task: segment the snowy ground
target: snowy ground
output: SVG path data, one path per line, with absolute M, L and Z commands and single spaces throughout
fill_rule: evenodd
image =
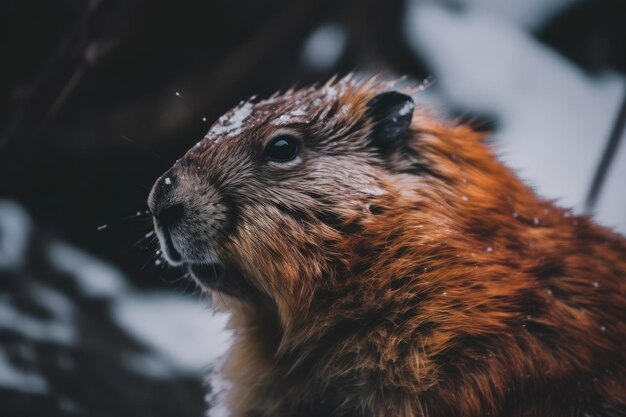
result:
M 405 23 L 405 31 L 412 47 L 425 58 L 433 70 L 436 81 L 433 87 L 443 104 L 493 116 L 501 123 L 495 135 L 497 149 L 503 160 L 517 171 L 542 195 L 581 212 L 585 196 L 616 116 L 626 85 L 623 75 L 609 74 L 593 78 L 539 42 L 529 33 L 510 23 L 510 14 L 498 15 L 495 2 L 480 0 L 480 6 L 459 13 L 433 3 L 414 0 L 409 2 Z M 597 220 L 626 234 L 626 146 L 622 146 L 616 157 L 597 210 Z M 519 8 L 524 3 L 528 9 L 524 15 L 539 17 L 528 7 L 534 2 L 517 2 Z
M 517 17 L 530 27 L 564 1 L 555 2 L 503 2 L 480 0 L 475 7 L 462 12 L 454 11 L 432 2 L 410 0 L 405 22 L 405 32 L 410 44 L 429 64 L 435 75 L 434 93 L 444 106 L 450 106 L 493 116 L 501 123 L 495 134 L 496 145 L 502 159 L 547 198 L 557 199 L 560 204 L 582 211 L 584 199 L 617 113 L 626 85 L 623 75 L 609 73 L 597 78 L 592 77 L 537 41 L 531 34 L 514 24 L 515 20 L 503 3 L 515 9 L 525 9 Z M 626 234 L 626 146 L 621 146 L 615 160 L 596 212 L 601 223 Z
M 81 415 L 160 416 L 176 415 L 177 410 L 186 410 L 185 415 L 202 415 L 205 395 L 202 381 L 218 358 L 223 355 L 229 346 L 230 334 L 225 328 L 228 315 L 209 311 L 207 300 L 160 291 L 141 291 L 134 289 L 116 268 L 64 242 L 43 237 L 24 210 L 15 203 L 0 200 L 0 399 L 2 415 L 14 415 L 19 410 L 30 410 L 26 415 L 45 411 L 45 415 Z

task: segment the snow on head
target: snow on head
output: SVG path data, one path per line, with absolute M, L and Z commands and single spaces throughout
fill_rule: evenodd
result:
M 326 99 L 330 101 L 330 100 L 334 100 L 337 98 L 338 94 L 338 90 L 336 86 L 332 84 L 329 84 L 325 86 L 323 91 Z
M 231 137 L 240 134 L 243 130 L 243 124 L 251 114 L 253 109 L 253 104 L 250 102 L 245 102 L 231 111 L 222 116 L 218 120 L 204 137 L 212 141 L 218 142 L 220 140 L 224 137 Z
M 306 116 L 305 106 L 300 106 L 302 107 L 299 107 L 295 110 L 291 112 L 291 115 L 295 117 Z
M 284 114 L 280 116 L 277 119 L 272 122 L 273 125 L 283 125 L 288 124 L 292 122 L 291 116 L 288 114 Z

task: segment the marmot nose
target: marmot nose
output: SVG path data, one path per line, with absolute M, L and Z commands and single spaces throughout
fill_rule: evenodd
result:
M 178 203 L 170 206 L 164 207 L 159 208 L 156 212 L 153 212 L 153 216 L 157 219 L 162 226 L 166 228 L 170 228 L 176 225 L 183 217 L 185 211 L 184 204 Z
M 161 226 L 167 228 L 171 228 L 180 222 L 185 213 L 185 206 L 177 200 L 174 192 L 178 182 L 178 178 L 169 171 L 163 177 L 159 178 L 155 184 L 148 199 L 148 203 L 151 213 Z

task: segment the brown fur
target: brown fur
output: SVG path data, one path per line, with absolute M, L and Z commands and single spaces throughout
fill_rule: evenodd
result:
M 373 121 L 368 119 L 366 103 L 391 86 L 376 80 L 357 82 L 349 78 L 322 86 L 289 92 L 263 102 L 242 104 L 253 108 L 242 129 L 196 146 L 167 173 L 178 178 L 176 197 L 195 207 L 196 216 L 182 234 L 199 252 L 210 246 L 227 267 L 227 281 L 212 287 L 232 315 L 235 342 L 224 371 L 233 384 L 229 402 L 232 416 L 396 416 L 400 417 L 487 416 L 626 416 L 626 239 L 538 196 L 495 158 L 483 135 L 453 123 L 438 121 L 422 108 L 415 111 L 409 135 L 382 153 L 368 143 Z M 304 139 L 302 161 L 287 168 L 263 165 L 256 156 L 270 137 L 283 128 Z

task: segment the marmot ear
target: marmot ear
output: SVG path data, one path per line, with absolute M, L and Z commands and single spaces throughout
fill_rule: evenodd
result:
M 404 136 L 410 126 L 415 105 L 413 100 L 410 96 L 394 91 L 379 94 L 372 98 L 367 104 L 368 110 L 367 114 L 373 122 L 374 126 L 372 133 L 372 142 L 377 145 L 383 147 L 392 142 Z

